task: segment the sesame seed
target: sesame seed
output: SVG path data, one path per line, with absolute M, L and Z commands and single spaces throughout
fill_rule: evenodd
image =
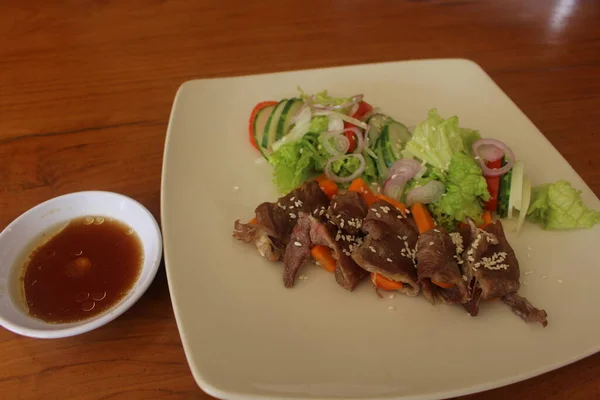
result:
M 376 214 L 377 218 L 381 218 L 381 214 L 377 213 Z
M 376 253 L 376 251 L 374 247 L 373 246 L 369 246 L 369 249 L 374 253 Z
M 374 212 L 377 212 L 377 209 L 373 208 L 369 209 Z
M 562 279 L 557 280 L 558 283 L 561 284 L 564 282 Z
M 402 240 L 402 237 L 398 235 L 397 234 L 397 238 L 401 240 Z
M 397 310 L 396 309 L 396 307 L 392 305 L 388 307 L 388 310 L 393 311 Z
M 337 203 L 338 202 L 334 203 L 333 209 L 336 209 L 337 207 Z
M 408 236 L 404 236 L 403 235 L 402 240 L 405 240 L 405 242 L 408 238 Z M 405 243 L 406 245 L 408 244 L 406 243 Z
M 319 216 L 322 216 L 324 214 L 325 210 L 323 209 L 322 208 L 319 212 Z
M 392 299 L 395 298 L 395 294 L 393 293 L 388 296 L 391 300 Z
M 468 279 L 466 275 L 462 275 L 462 279 L 465 281 L 469 280 Z
M 240 189 L 240 187 L 238 186 L 233 186 L 233 190 L 236 191 Z
M 528 271 L 523 274 L 527 276 L 533 274 L 533 271 Z
M 429 242 L 430 247 L 431 246 L 435 245 L 434 244 L 433 240 L 432 242 Z
M 342 228 L 344 228 L 344 222 L 346 221 L 342 220 L 341 219 L 340 226 Z
M 406 211 L 406 214 L 411 214 L 410 210 L 408 208 L 404 211 Z
M 473 157 L 477 160 L 478 160 L 481 158 L 478 156 Z
M 385 259 L 389 262 L 393 262 L 394 261 L 390 258 Z
M 295 197 L 293 197 L 289 199 L 291 200 L 289 201 L 294 201 L 295 199 Z
M 397 219 L 402 219 L 402 214 L 398 214 L 397 217 Z
M 548 276 L 544 275 L 543 274 L 542 279 L 547 279 L 547 277 Z
M 533 249 L 531 248 L 533 247 L 529 246 L 526 248 L 530 251 Z
M 301 247 L 302 245 L 300 242 L 296 241 L 295 240 L 294 245 L 297 247 Z
M 319 261 L 315 261 L 314 264 L 318 266 L 320 266 L 321 265 Z
M 290 218 L 294 219 L 297 218 L 296 214 L 291 213 L 289 214 Z

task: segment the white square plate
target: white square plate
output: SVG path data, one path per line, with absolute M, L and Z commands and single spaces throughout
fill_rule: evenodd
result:
M 528 223 L 520 235 L 507 235 L 520 260 L 523 285 L 520 293 L 549 314 L 549 327 L 525 323 L 500 302 L 484 304 L 478 317 L 470 318 L 460 306 L 432 306 L 422 297 L 378 298 L 366 281 L 351 293 L 338 286 L 333 275 L 311 264 L 302 271 L 310 279 L 299 281 L 292 290 L 282 285 L 282 266 L 261 258 L 254 247 L 231 238 L 235 219 L 250 220 L 257 204 L 278 198 L 268 165 L 255 162 L 260 155 L 249 145 L 247 129 L 249 113 L 257 102 L 295 96 L 297 84 L 309 93 L 326 89 L 336 96 L 364 93 L 367 100 L 410 127 L 425 119 L 429 109 L 437 107 L 442 116 L 458 115 L 462 126 L 478 129 L 484 137 L 498 137 L 514 149 L 534 184 L 566 179 L 583 191 L 584 201 L 591 207 L 600 208 L 600 201 L 551 144 L 478 65 L 466 60 L 423 60 L 321 69 L 185 82 L 176 96 L 168 131 L 163 171 L 162 206 L 166 265 L 173 306 L 189 365 L 198 384 L 208 393 L 224 399 L 301 399 L 330 398 L 423 399 L 447 397 L 493 388 L 537 375 L 587 356 L 600 349 L 597 285 L 600 280 L 600 263 L 592 250 L 600 244 L 600 228 L 570 232 L 548 232 Z

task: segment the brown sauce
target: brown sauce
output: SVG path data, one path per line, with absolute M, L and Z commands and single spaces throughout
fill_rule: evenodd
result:
M 143 261 L 142 245 L 136 233 L 123 223 L 103 217 L 85 217 L 72 220 L 66 227 L 36 248 L 31 254 L 23 267 L 22 282 L 24 301 L 29 311 L 29 315 L 51 323 L 66 323 L 91 318 L 109 309 L 123 298 L 130 290 L 138 277 Z

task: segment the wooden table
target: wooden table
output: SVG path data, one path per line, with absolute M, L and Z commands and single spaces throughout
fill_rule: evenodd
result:
M 102 0 L 38 1 L 2 2 L 0 17 L 0 230 L 26 209 L 53 196 L 88 189 L 112 190 L 136 198 L 159 217 L 160 175 L 164 138 L 172 100 L 179 85 L 189 79 L 417 58 L 462 57 L 478 62 L 547 136 L 596 193 L 600 196 L 600 2 L 593 0 L 412 1 L 394 0 L 220 1 Z M 138 399 L 159 398 L 208 398 L 197 387 L 187 367 L 171 306 L 163 267 L 148 292 L 131 310 L 105 327 L 78 337 L 49 341 L 23 338 L 0 328 L 0 399 L 70 398 Z M 521 383 L 464 398 L 469 399 L 600 399 L 600 353 L 567 367 Z

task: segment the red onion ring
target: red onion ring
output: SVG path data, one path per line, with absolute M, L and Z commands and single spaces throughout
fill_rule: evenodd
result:
M 325 173 L 328 178 L 336 182 L 341 183 L 346 183 L 352 181 L 363 173 L 365 168 L 366 164 L 365 160 L 362 154 L 347 154 L 349 155 L 344 155 L 330 158 L 327 162 L 325 169 Z M 359 159 L 361 163 L 360 167 L 351 175 L 346 177 L 342 177 L 334 174 L 331 168 L 332 163 L 337 160 L 351 157 L 355 157 Z
M 406 205 L 409 206 L 417 202 L 424 204 L 434 203 L 440 199 L 445 191 L 445 186 L 442 182 L 435 180 L 426 183 L 425 185 L 411 189 L 407 194 L 405 200 Z
M 343 129 L 344 123 L 342 119 L 337 116 L 333 115 L 331 115 L 327 118 L 329 118 L 328 129 L 328 131 L 338 131 Z
M 388 172 L 389 179 L 386 180 L 383 190 L 385 195 L 394 199 L 399 200 L 401 199 L 406 183 L 422 170 L 422 164 L 413 159 L 404 158 L 406 159 L 401 159 L 393 163 Z
M 495 176 L 501 176 L 510 171 L 514 164 L 515 158 L 513 151 L 504 143 L 496 139 L 480 139 L 473 143 L 472 149 L 483 172 L 484 176 L 494 177 Z M 486 159 L 480 150 L 482 146 L 487 146 L 484 149 L 484 153 L 492 153 L 488 146 L 492 146 L 503 151 L 503 155 L 508 158 L 507 164 L 500 168 L 490 168 L 486 165 L 486 161 L 496 161 L 494 160 Z M 495 159 L 498 160 L 500 157 Z

